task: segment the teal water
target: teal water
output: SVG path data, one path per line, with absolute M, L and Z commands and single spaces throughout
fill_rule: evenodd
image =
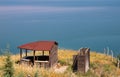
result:
M 5 48 L 7 43 L 11 44 L 10 45 L 11 51 L 14 53 L 19 53 L 19 51 L 17 48 L 19 45 L 30 42 L 41 40 L 55 40 L 59 43 L 59 47 L 61 48 L 72 49 L 77 50 L 82 47 L 87 47 L 91 48 L 91 50 L 99 52 L 103 52 L 103 49 L 107 47 L 114 51 L 115 55 L 120 53 L 120 7 L 119 5 L 120 1 L 117 0 L 113 1 L 106 1 L 93 1 L 95 0 L 87 1 L 57 1 L 49 1 L 42 1 L 40 2 L 36 0 L 35 2 L 27 2 L 27 0 L 19 2 L 13 0 L 13 2 L 9 2 L 1 1 L 0 6 L 0 48 L 3 49 Z

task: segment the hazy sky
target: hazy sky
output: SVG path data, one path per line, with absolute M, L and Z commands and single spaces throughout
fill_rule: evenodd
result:
M 30 13 L 37 13 L 35 12 L 40 13 L 38 12 L 43 13 L 50 13 L 63 12 L 84 11 L 98 10 L 105 9 L 105 11 L 110 9 L 113 10 L 111 9 L 116 9 L 116 8 L 118 9 L 120 5 L 120 1 L 118 0 L 0 0 L 0 13 L 2 17 L 5 14 L 12 14 L 27 13 L 27 14 Z M 5 18 L 4 16 L 3 18 Z

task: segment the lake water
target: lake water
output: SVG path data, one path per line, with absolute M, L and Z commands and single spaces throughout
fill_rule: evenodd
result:
M 114 51 L 115 55 L 120 53 L 120 10 L 119 1 L 116 0 L 116 2 L 109 1 L 95 2 L 94 4 L 94 1 L 89 4 L 86 4 L 83 0 L 83 4 L 79 2 L 74 3 L 70 2 L 67 4 L 65 1 L 63 4 L 58 2 L 54 3 L 53 2 L 51 7 L 51 4 L 46 2 L 46 3 L 40 5 L 35 6 L 35 4 L 30 3 L 26 5 L 20 5 L 23 3 L 17 5 L 13 5 L 7 4 L 6 6 L 1 4 L 0 9 L 0 48 L 3 49 L 5 48 L 7 43 L 9 42 L 12 53 L 19 53 L 19 51 L 17 48 L 19 45 L 30 42 L 41 40 L 54 40 L 58 42 L 60 48 L 71 49 L 77 50 L 82 47 L 89 47 L 92 51 L 103 52 L 103 49 L 107 47 Z M 104 2 L 104 4 L 101 3 Z M 42 6 L 45 5 L 46 4 L 46 6 Z

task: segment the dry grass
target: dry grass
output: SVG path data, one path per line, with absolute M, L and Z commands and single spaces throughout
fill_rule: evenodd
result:
M 65 72 L 66 73 L 57 73 L 53 71 L 55 70 L 51 68 L 51 69 L 38 68 L 34 67 L 30 67 L 17 64 L 15 62 L 19 61 L 20 57 L 18 53 L 18 55 L 12 55 L 11 58 L 13 62 L 15 71 L 14 73 L 15 77 L 17 77 L 21 74 L 25 75 L 22 77 L 26 77 L 27 75 L 31 75 L 29 76 L 34 77 L 34 75 L 36 72 L 37 70 L 38 72 L 39 77 L 87 77 L 91 76 L 92 77 L 94 75 L 100 77 L 100 76 L 105 77 L 114 77 L 112 76 L 116 77 L 120 76 L 120 69 L 117 69 L 114 63 L 115 63 L 115 58 L 113 62 L 112 61 L 111 56 L 107 56 L 103 54 L 99 53 L 93 52 L 90 53 L 91 57 L 90 58 L 91 63 L 91 67 L 88 73 L 84 74 L 86 75 L 80 74 L 76 74 L 72 73 L 72 71 L 70 67 L 71 67 L 72 65 L 72 61 L 73 55 L 77 54 L 77 52 L 73 50 L 69 50 L 61 49 L 58 51 L 58 57 L 59 61 L 61 64 L 62 65 L 68 65 L 69 67 Z M 0 56 L 0 67 L 2 69 L 1 67 L 3 67 L 5 59 L 5 56 Z M 4 70 L 0 70 L 0 77 L 2 77 L 3 71 Z M 32 55 L 32 52 L 31 52 L 27 55 Z M 39 52 L 35 53 L 38 54 L 42 54 Z M 47 52 L 46 53 L 47 55 Z

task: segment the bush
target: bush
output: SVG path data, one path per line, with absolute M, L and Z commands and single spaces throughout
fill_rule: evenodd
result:
M 36 71 L 34 77 L 38 77 L 38 71 Z
M 90 63 L 90 68 L 94 69 L 94 70 L 98 68 L 99 66 L 99 64 L 97 63 Z
M 23 72 L 19 72 L 21 73 L 17 76 L 20 77 L 24 77 L 24 73 Z
M 117 58 L 120 60 L 120 54 L 116 56 L 118 57 Z
M 5 52 L 6 52 L 5 56 L 6 54 L 5 64 L 3 68 L 3 73 L 4 71 L 3 77 L 13 77 L 14 70 L 13 66 L 13 62 L 11 61 L 11 57 L 9 49 L 7 48 Z
M 66 61 L 62 60 L 59 60 L 58 63 L 60 63 L 62 65 L 66 65 L 67 64 Z

